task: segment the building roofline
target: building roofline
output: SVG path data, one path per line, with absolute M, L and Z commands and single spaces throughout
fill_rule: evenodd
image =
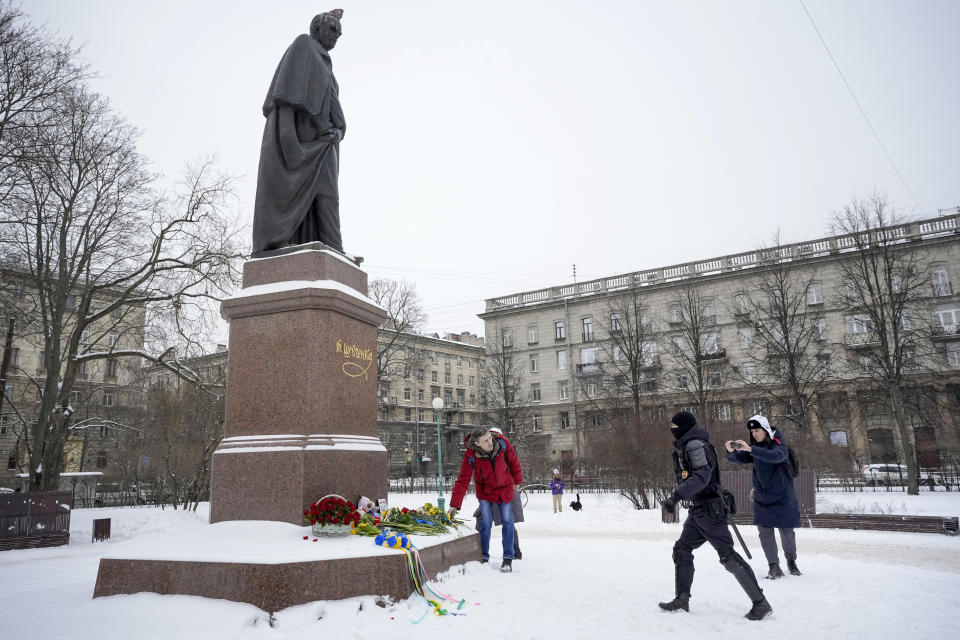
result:
M 860 244 L 855 234 L 843 234 L 701 260 L 611 276 L 588 281 L 555 286 L 492 298 L 485 300 L 485 311 L 477 316 L 483 318 L 489 314 L 584 297 L 621 290 L 637 286 L 641 287 L 685 280 L 696 277 L 737 272 L 753 268 L 788 262 L 801 262 L 855 251 Z M 955 235 L 960 231 L 960 213 L 890 226 L 883 230 L 878 241 L 871 237 L 871 244 L 877 241 L 884 243 L 903 243 L 923 241 Z M 862 233 L 878 234 L 878 230 L 873 229 Z

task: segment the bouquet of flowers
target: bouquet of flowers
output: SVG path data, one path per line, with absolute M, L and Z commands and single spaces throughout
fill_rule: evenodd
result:
M 303 512 L 304 518 L 309 524 L 324 527 L 328 524 L 333 525 L 348 525 L 355 526 L 359 521 L 361 516 L 352 502 L 333 496 L 329 496 L 311 504 L 309 508 Z
M 401 509 L 393 508 L 383 515 L 379 524 L 384 528 L 405 533 L 423 535 L 440 535 L 448 532 L 451 527 L 456 528 L 458 524 L 464 524 L 459 520 L 450 521 L 444 513 L 431 504 L 427 502 L 422 508 L 412 510 L 405 507 Z

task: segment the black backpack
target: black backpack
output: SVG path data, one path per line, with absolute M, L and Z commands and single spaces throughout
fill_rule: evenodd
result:
M 800 467 L 799 461 L 796 456 L 793 449 L 787 444 L 788 456 L 786 463 L 788 471 L 791 477 L 795 478 L 799 475 Z

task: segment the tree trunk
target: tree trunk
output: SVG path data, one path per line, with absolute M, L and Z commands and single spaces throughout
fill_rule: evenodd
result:
M 901 391 L 897 385 L 891 385 L 887 388 L 901 440 L 901 444 L 907 468 L 907 489 L 908 495 L 919 495 L 919 470 L 912 431 L 905 418 Z

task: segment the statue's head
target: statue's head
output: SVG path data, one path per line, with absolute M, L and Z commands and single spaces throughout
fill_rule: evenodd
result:
M 316 15 L 311 21 L 310 30 L 311 37 L 318 42 L 327 50 L 333 49 L 341 34 L 341 19 L 344 11 L 340 9 L 334 9 L 334 10 Z

